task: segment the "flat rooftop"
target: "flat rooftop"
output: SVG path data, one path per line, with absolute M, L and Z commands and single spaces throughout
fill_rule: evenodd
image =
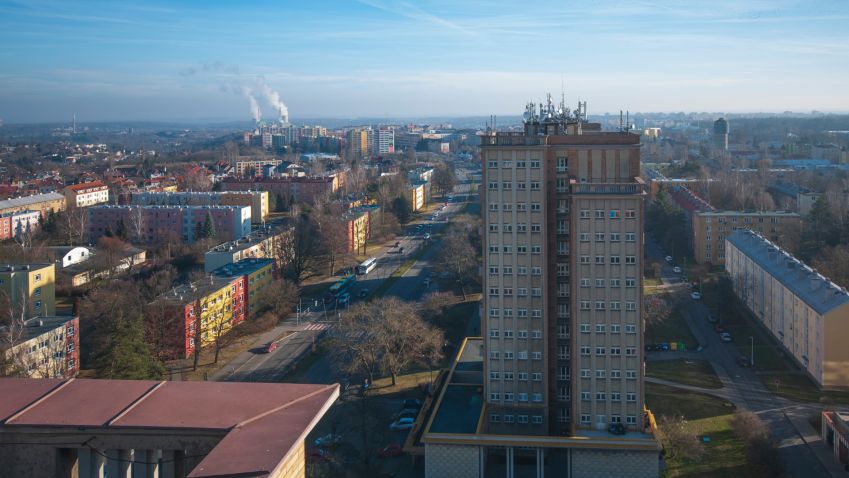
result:
M 67 323 L 75 319 L 75 316 L 43 316 L 41 317 L 35 317 L 26 321 L 26 327 L 23 340 L 27 341 L 56 329 L 62 327 Z
M 116 432 L 129 429 L 185 431 L 189 441 L 194 431 L 220 431 L 224 437 L 217 444 L 187 476 L 197 478 L 232 476 L 264 477 L 269 475 L 294 452 L 338 396 L 338 384 L 320 385 L 218 382 L 174 382 L 68 379 L 22 379 L 0 378 L 0 432 L 13 433 L 17 427 L 55 428 L 59 434 L 62 428 L 88 427 Z
M 265 258 L 247 258 L 231 264 L 228 264 L 219 268 L 212 272 L 213 275 L 224 278 L 232 278 L 251 274 L 263 268 L 273 265 L 274 261 L 273 259 Z

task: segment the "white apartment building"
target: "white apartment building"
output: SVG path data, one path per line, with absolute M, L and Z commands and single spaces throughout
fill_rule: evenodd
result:
M 64 193 L 67 203 L 67 207 L 86 207 L 98 204 L 105 204 L 109 202 L 109 187 L 99 181 L 77 184 L 69 186 L 64 189 Z

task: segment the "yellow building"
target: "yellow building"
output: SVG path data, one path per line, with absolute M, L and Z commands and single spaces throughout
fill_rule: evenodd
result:
M 20 307 L 25 308 L 27 318 L 38 315 L 43 316 L 53 316 L 55 312 L 55 264 L 13 264 L 0 267 L 0 293 L 8 299 L 18 311 Z
M 229 281 L 234 284 L 242 282 L 237 286 L 237 290 L 247 289 L 247 295 L 240 299 L 237 293 L 233 304 L 248 303 L 243 318 L 239 317 L 238 310 L 234 310 L 235 323 L 238 324 L 241 320 L 253 317 L 265 304 L 262 299 L 265 288 L 273 281 L 273 270 L 274 260 L 269 258 L 246 258 L 234 263 L 225 265 L 219 268 L 212 273 L 214 277 Z
M 29 196 L 8 199 L 0 201 L 0 214 L 5 214 L 23 211 L 31 211 L 35 210 L 40 212 L 42 218 L 46 218 L 49 213 L 64 211 L 66 208 L 66 199 L 64 195 L 60 193 L 52 192 L 51 193 L 37 194 Z
M 269 196 L 268 191 L 233 191 L 229 192 L 220 192 L 221 196 L 220 205 L 251 206 L 252 222 L 256 223 L 263 222 L 267 219 L 269 212 Z
M 215 343 L 216 338 L 226 333 L 234 324 L 234 297 L 238 292 L 238 285 L 232 281 L 209 278 L 210 284 L 206 294 L 200 297 L 198 301 L 201 347 Z
M 738 230 L 726 238 L 726 269 L 732 281 L 735 294 L 770 333 L 786 352 L 819 387 L 849 390 L 849 293 L 762 236 L 749 230 Z
M 342 218 L 344 222 L 347 236 L 347 251 L 357 253 L 361 250 L 365 250 L 366 243 L 370 235 L 370 224 L 369 220 L 370 216 L 368 212 L 362 210 L 352 209 L 345 214 Z
M 706 211 L 692 214 L 692 230 L 694 258 L 697 263 L 706 264 L 720 265 L 725 263 L 725 238 L 736 230 L 752 230 L 766 237 L 770 240 L 782 244 L 788 239 L 796 238 L 801 226 L 801 218 L 799 214 L 785 211 Z
M 424 183 L 415 183 L 411 184 L 410 191 L 410 195 L 411 207 L 412 211 L 419 211 L 424 207 L 425 203 L 425 196 L 426 192 Z

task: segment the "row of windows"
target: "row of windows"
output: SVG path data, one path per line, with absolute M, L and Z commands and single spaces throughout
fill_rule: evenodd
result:
M 587 414 L 580 414 L 580 423 L 583 425 L 589 425 L 591 422 L 591 415 Z M 626 418 L 626 424 L 636 424 L 636 415 L 627 415 Z M 621 416 L 617 415 L 611 415 L 611 423 L 621 423 Z M 606 423 L 604 415 L 599 415 L 597 421 L 600 423 Z
M 529 203 L 517 202 L 516 205 L 516 211 L 527 211 L 528 209 L 532 211 L 541 211 L 541 204 L 536 202 Z M 504 203 L 500 209 L 508 212 L 513 210 L 513 203 Z M 489 203 L 489 211 L 499 211 L 499 203 Z
M 579 303 L 579 310 L 583 310 L 586 311 L 591 310 L 591 301 L 581 300 Z M 595 301 L 595 310 L 607 310 L 607 301 Z M 625 310 L 630 311 L 636 311 L 636 301 L 625 301 Z M 621 301 L 610 301 L 609 304 L 610 305 L 609 310 L 621 310 Z
M 541 181 L 530 181 L 529 183 L 523 182 L 501 182 L 500 189 L 505 190 L 511 190 L 513 184 L 516 184 L 516 189 L 521 190 L 528 189 L 538 191 L 541 187 Z M 488 190 L 499 190 L 499 183 L 495 181 L 488 182 Z
M 518 330 L 516 334 L 516 338 L 527 338 L 540 339 L 542 338 L 542 330 L 531 330 L 529 335 L 529 330 Z M 514 336 L 512 329 L 503 329 L 503 338 L 513 338 Z M 496 338 L 499 337 L 499 329 L 490 329 L 490 337 Z
M 720 217 L 716 219 L 718 223 L 723 224 L 729 222 L 726 217 Z M 780 218 L 776 217 L 770 217 L 770 222 L 775 224 L 780 223 Z M 742 219 L 744 223 L 749 224 L 753 223 L 752 218 L 750 217 L 746 217 Z M 736 217 L 731 217 L 730 223 L 736 223 L 739 219 Z M 712 223 L 712 218 L 708 217 L 705 217 L 705 223 Z M 763 223 L 765 218 L 763 217 L 759 217 L 757 223 Z
M 527 224 L 523 223 L 517 223 L 516 226 L 516 232 L 527 232 L 528 230 Z M 504 223 L 501 227 L 502 232 L 513 232 L 513 225 L 509 223 Z M 530 229 L 531 232 L 541 232 L 541 225 L 536 223 L 532 223 Z M 489 232 L 499 232 L 499 224 L 489 224 Z
M 609 233 L 609 242 L 621 242 L 621 234 L 617 232 Z M 636 233 L 626 232 L 624 236 L 626 242 L 636 242 Z M 580 233 L 579 238 L 580 242 L 590 242 L 590 233 Z M 605 242 L 605 233 L 597 232 L 595 235 L 595 242 Z
M 595 397 L 596 401 L 603 401 L 607 400 L 607 395 L 605 391 L 596 392 Z M 592 397 L 591 392 L 581 392 L 581 401 L 591 401 Z M 621 392 L 611 392 L 610 396 L 610 400 L 615 401 L 621 401 Z M 626 393 L 626 402 L 636 402 L 636 393 Z
M 603 346 L 596 346 L 595 349 L 595 356 L 603 356 L 607 355 L 608 349 Z M 590 356 L 593 349 L 589 346 L 583 345 L 580 348 L 580 354 L 583 356 Z M 612 346 L 609 350 L 609 355 L 614 356 L 621 356 L 621 347 L 617 346 Z M 630 346 L 625 348 L 626 356 L 636 356 L 636 348 Z
M 542 271 L 542 268 L 538 266 L 535 266 L 530 268 L 531 275 L 540 276 Z M 517 274 L 522 275 L 528 275 L 528 268 L 524 266 L 518 266 L 517 269 Z M 503 266 L 503 272 L 506 276 L 513 273 L 513 266 Z M 489 269 L 489 273 L 494 275 L 499 273 L 499 266 L 491 266 Z
M 499 294 L 499 288 L 495 287 L 491 287 L 489 290 L 489 296 L 493 296 L 493 297 L 501 295 L 508 297 L 513 296 L 513 288 L 504 288 Z M 516 288 L 516 295 L 519 297 L 525 297 L 529 294 L 527 288 Z M 531 297 L 541 297 L 541 288 L 531 288 Z
M 490 308 L 489 311 L 489 317 L 497 317 L 501 316 L 508 317 L 513 317 L 513 309 L 509 308 L 504 309 Z M 516 316 L 521 317 L 528 317 L 528 309 L 524 308 L 520 308 L 516 310 Z M 536 318 L 542 317 L 542 309 L 531 309 L 531 317 Z
M 591 256 L 587 255 L 581 255 L 578 261 L 582 264 L 591 264 Z M 609 264 L 621 264 L 621 256 L 609 256 Z M 625 256 L 625 264 L 636 264 L 636 256 L 630 255 Z M 606 263 L 606 256 L 598 255 L 595 259 L 594 263 L 600 265 Z
M 529 402 L 529 397 L 527 393 L 519 393 L 515 395 L 516 399 L 515 401 L 522 402 Z M 533 402 L 543 402 L 543 397 L 542 393 L 533 393 L 531 397 Z M 501 400 L 501 394 L 498 392 L 490 392 L 490 400 L 497 401 Z M 511 392 L 504 392 L 504 401 L 514 401 L 514 394 Z
M 620 210 L 616 209 L 607 211 L 602 209 L 595 209 L 593 217 L 596 219 L 603 219 L 607 218 L 614 219 L 618 219 L 622 217 L 620 214 Z M 591 218 L 591 211 L 586 209 L 581 209 L 579 212 L 579 218 L 587 219 Z M 624 218 L 636 218 L 636 211 L 632 209 L 629 209 L 624 212 Z
M 526 373 L 528 372 L 516 372 L 515 375 L 519 381 L 528 381 L 529 379 L 533 381 L 542 381 L 542 373 L 540 372 Z M 514 372 L 510 371 L 504 371 L 503 376 L 504 380 L 514 380 Z M 494 380 L 500 379 L 500 372 L 490 372 L 490 378 Z M 495 352 L 495 356 L 491 351 L 490 356 L 492 358 L 498 358 L 498 352 Z
M 610 369 L 610 378 L 615 379 L 621 378 L 621 373 L 619 369 Z M 591 369 L 581 369 L 580 376 L 582 378 L 592 378 Z M 637 374 L 636 370 L 626 370 L 626 379 L 636 379 Z M 597 369 L 596 372 L 596 378 L 606 378 L 606 369 Z
M 533 254 L 540 254 L 542 249 L 540 245 L 532 245 L 530 248 L 530 252 Z M 517 245 L 516 248 L 516 252 L 522 254 L 528 252 L 528 247 L 525 245 Z M 513 253 L 513 245 L 505 245 L 500 248 L 505 253 Z M 499 252 L 499 245 L 490 245 L 488 249 L 490 253 L 495 253 Z
M 517 415 L 515 417 L 516 423 L 521 424 L 528 424 L 528 415 Z M 490 414 L 490 423 L 501 423 L 502 416 L 498 414 Z M 514 424 L 514 415 L 507 414 L 503 416 L 503 423 L 508 424 Z M 541 415 L 532 415 L 531 418 L 533 424 L 541 424 L 543 420 Z
M 602 278 L 596 278 L 595 281 L 595 288 L 604 288 L 607 283 L 613 288 L 620 288 L 621 280 L 617 278 L 607 280 Z M 579 282 L 580 288 L 587 288 L 591 287 L 592 279 L 588 278 L 582 278 Z M 632 288 L 636 287 L 636 279 L 632 278 L 625 278 L 625 288 Z
M 541 164 L 539 160 L 533 160 L 529 161 L 523 160 L 516 160 L 516 168 L 526 168 L 530 163 L 530 167 L 535 169 L 540 168 L 540 164 Z M 512 168 L 512 160 L 506 160 L 501 163 L 501 168 Z M 487 162 L 488 168 L 498 168 L 498 161 L 490 160 Z
M 520 351 L 515 354 L 515 358 L 519 360 L 528 360 L 528 351 Z M 542 360 L 542 352 L 535 351 L 531 353 L 531 360 Z M 511 351 L 504 351 L 503 356 L 505 360 L 512 360 L 514 357 L 514 353 Z M 496 335 L 494 338 L 498 336 Z M 493 337 L 492 335 L 489 336 Z
M 580 333 L 588 333 L 592 330 L 590 324 L 582 323 L 580 326 Z M 636 333 L 636 324 L 625 324 L 625 333 Z M 596 333 L 606 333 L 606 324 L 596 324 Z M 619 333 L 621 329 L 620 324 L 610 324 L 610 332 L 615 333 Z

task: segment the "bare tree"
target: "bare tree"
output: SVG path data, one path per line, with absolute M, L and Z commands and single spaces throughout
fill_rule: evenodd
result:
M 776 444 L 770 433 L 768 426 L 754 413 L 750 411 L 737 411 L 731 423 L 734 432 L 746 445 L 747 462 L 756 470 L 755 476 L 772 477 L 779 477 L 783 475 Z
M 438 254 L 436 268 L 451 275 L 456 281 L 465 302 L 466 299 L 466 285 L 470 282 L 478 277 L 478 262 L 475 250 L 469 242 L 467 236 L 457 229 L 451 229 L 443 240 L 443 245 Z
M 661 416 L 658 425 L 656 432 L 664 448 L 667 458 L 682 458 L 690 460 L 696 460 L 702 457 L 705 451 L 703 443 L 699 439 L 697 435 L 693 430 L 689 428 L 687 420 L 682 416 Z
M 85 208 L 75 207 L 69 207 L 67 210 L 61 213 L 60 222 L 61 228 L 68 238 L 67 240 L 69 245 L 81 244 L 85 244 L 87 236 L 88 218 L 88 212 Z

